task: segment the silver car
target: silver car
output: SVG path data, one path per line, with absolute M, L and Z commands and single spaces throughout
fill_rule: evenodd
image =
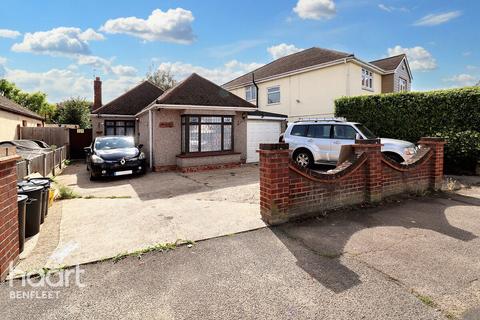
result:
M 289 123 L 286 130 L 281 139 L 290 145 L 290 149 L 293 151 L 292 156 L 295 162 L 302 167 L 310 167 L 314 164 L 336 164 L 339 158 L 340 152 L 342 145 L 351 145 L 355 143 L 355 139 L 374 139 L 378 137 L 362 124 L 353 122 L 348 122 L 341 120 L 306 120 Z M 418 151 L 413 143 L 400 140 L 381 138 L 382 147 L 381 151 L 390 158 L 398 162 L 402 162 L 411 158 Z

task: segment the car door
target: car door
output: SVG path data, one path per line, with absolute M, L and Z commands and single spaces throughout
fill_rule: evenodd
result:
M 333 126 L 333 134 L 330 146 L 330 157 L 331 161 L 338 161 L 340 153 L 341 147 L 344 145 L 352 145 L 355 143 L 355 139 L 357 132 L 351 125 L 345 125 L 337 124 Z
M 312 149 L 315 152 L 314 157 L 316 162 L 330 162 L 330 151 L 331 147 L 330 146 L 331 142 L 330 137 L 331 129 L 331 125 L 327 124 L 310 124 L 307 135 L 307 140 L 310 145 L 312 145 Z

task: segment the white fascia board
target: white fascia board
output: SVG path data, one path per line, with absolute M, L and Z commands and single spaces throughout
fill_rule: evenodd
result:
M 127 115 L 109 114 L 90 114 L 91 117 L 106 118 L 133 118 L 133 119 L 137 116 L 135 115 Z
M 288 117 L 283 118 L 277 117 L 273 117 L 263 116 L 265 117 L 254 115 L 256 116 L 248 115 L 247 119 L 250 120 L 265 120 L 282 121 L 286 121 Z

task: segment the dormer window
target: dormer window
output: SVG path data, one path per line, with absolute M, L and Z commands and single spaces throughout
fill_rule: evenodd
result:
M 256 87 L 252 85 L 253 86 L 247 86 L 245 90 L 245 100 L 249 101 L 253 101 L 256 100 L 257 94 Z
M 371 71 L 364 69 L 362 69 L 362 88 L 368 90 L 373 90 L 373 74 Z

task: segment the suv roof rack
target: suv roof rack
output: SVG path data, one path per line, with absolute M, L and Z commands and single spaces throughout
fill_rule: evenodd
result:
M 323 121 L 323 122 L 327 121 L 334 122 L 347 122 L 347 119 L 342 117 L 333 117 L 329 118 L 299 118 L 299 119 L 295 121 L 295 123 L 302 122 L 318 122 Z

